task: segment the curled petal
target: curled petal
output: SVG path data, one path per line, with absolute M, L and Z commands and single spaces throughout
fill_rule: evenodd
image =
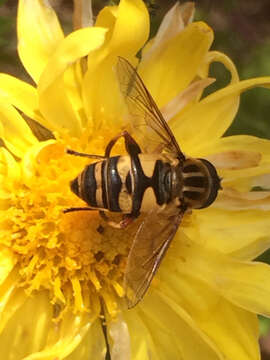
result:
M 46 65 L 57 46 L 64 36 L 56 15 L 54 11 L 47 0 L 20 0 L 19 2 L 17 22 L 18 44 L 18 52 L 21 60 L 25 68 L 36 83 L 38 83 L 40 77 Z

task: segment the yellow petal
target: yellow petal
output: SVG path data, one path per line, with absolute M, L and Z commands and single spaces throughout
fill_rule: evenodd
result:
M 226 55 L 220 52 L 216 51 L 209 51 L 204 58 L 199 70 L 198 75 L 203 78 L 205 78 L 208 74 L 210 65 L 214 62 L 219 62 L 224 65 L 225 68 L 229 71 L 231 76 L 230 83 L 233 84 L 238 82 L 239 78 L 237 70 L 234 64 L 230 58 Z
M 146 85 L 159 107 L 164 106 L 181 91 L 187 87 L 196 76 L 199 67 L 211 45 L 213 38 L 212 30 L 203 22 L 197 22 L 189 25 L 181 32 L 170 40 L 164 50 L 148 60 L 142 61 L 139 67 L 139 71 Z
M 21 60 L 25 68 L 36 83 L 38 83 L 40 76 L 52 54 L 53 54 L 58 44 L 63 38 L 64 36 L 56 15 L 47 0 L 20 0 L 19 2 L 17 22 L 18 44 L 18 52 Z
M 0 336 L 1 355 L 5 359 L 9 360 L 14 359 L 25 358 L 27 355 L 39 350 L 43 347 L 46 342 L 48 331 L 51 324 L 52 310 L 52 306 L 49 301 L 48 293 L 42 292 L 26 299 L 25 293 L 23 297 L 23 290 L 20 290 L 21 295 L 17 294 L 17 298 L 14 297 L 10 305 L 7 305 L 7 311 L 13 310 L 13 313 L 6 325 Z M 17 303 L 20 305 L 18 309 Z
M 269 211 L 251 210 L 237 210 L 233 211 L 222 209 L 217 209 L 212 207 L 194 212 L 194 221 L 191 226 L 185 228 L 185 233 L 195 239 L 199 237 L 201 243 L 202 243 L 206 246 L 224 253 L 228 254 L 237 252 L 241 253 L 241 250 L 247 254 L 249 258 L 253 258 L 261 252 L 269 242 Z
M 205 79 L 199 80 L 191 83 L 186 89 L 182 91 L 167 104 L 160 109 L 164 117 L 167 122 L 170 120 L 180 112 L 184 107 L 188 105 L 192 105 L 196 99 L 197 98 L 198 98 L 204 89 L 215 81 L 216 80 L 211 78 L 207 78 Z
M 86 313 L 78 315 L 71 313 L 71 311 L 66 311 L 63 317 L 58 326 L 52 326 L 51 322 L 50 327 L 48 333 L 48 337 L 46 337 L 47 343 L 43 349 L 39 351 L 34 353 L 30 353 L 29 356 L 25 357 L 25 360 L 37 360 L 58 359 L 63 359 L 74 352 L 78 348 L 91 327 L 94 319 L 91 315 Z
M 222 192 L 219 194 L 218 198 L 212 206 L 214 208 L 219 208 L 229 210 L 246 210 L 250 209 L 261 210 L 270 210 L 270 192 L 268 191 L 240 192 L 234 189 L 228 188 L 224 188 Z
M 13 269 L 17 261 L 16 257 L 13 252 L 12 252 L 6 247 L 2 245 L 1 244 L 0 251 L 0 285 L 4 284 L 3 283 L 9 275 L 10 273 Z
M 109 27 L 108 42 L 104 52 L 108 55 L 114 52 L 121 56 L 135 55 L 142 47 L 148 38 L 149 34 L 149 16 L 145 4 L 140 0 L 121 0 L 118 7 L 105 7 L 99 14 L 95 26 Z
M 30 188 L 31 186 L 31 182 L 32 178 L 36 175 L 37 164 L 38 160 L 38 156 L 41 151 L 47 147 L 50 146 L 56 142 L 52 139 L 47 141 L 39 142 L 32 146 L 30 150 L 26 152 L 22 160 L 22 172 L 23 182 L 25 185 L 29 185 Z
M 82 341 L 76 348 L 69 356 L 65 357 L 65 360 L 76 360 L 87 359 L 104 360 L 104 356 L 106 353 L 106 345 L 100 319 L 97 319 L 89 329 L 86 333 Z
M 8 148 L 12 153 L 21 158 L 28 149 L 38 141 L 34 136 L 24 120 L 15 109 L 2 98 L 0 100 L 0 121 L 2 129 L 0 130 L 1 136 L 5 143 Z
M 162 50 L 168 41 L 179 33 L 184 30 L 185 26 L 192 22 L 193 17 L 195 8 L 193 3 L 189 2 L 181 5 L 177 1 L 174 6 L 167 12 L 163 18 L 159 28 L 155 37 L 150 43 L 148 43 L 143 51 L 142 57 L 143 61 L 150 58 L 154 53 Z
M 212 360 L 222 359 L 221 353 L 219 351 L 212 341 L 204 334 L 193 320 L 191 316 L 176 303 L 169 298 L 162 292 L 152 289 L 150 296 L 146 296 L 141 306 L 140 307 L 143 314 L 144 320 L 149 329 L 154 342 L 157 344 L 158 352 L 161 359 L 195 359 Z
M 131 359 L 138 360 L 149 360 L 153 359 L 158 358 L 158 348 L 156 344 L 152 341 L 151 333 L 149 329 L 144 322 L 143 316 L 137 308 L 135 308 L 130 311 L 126 311 L 123 315 L 128 327 L 130 335 L 131 341 Z
M 238 108 L 238 95 L 242 92 L 257 86 L 270 87 L 270 77 L 262 77 L 238 82 L 221 89 L 206 97 L 196 105 L 183 112 L 169 123 L 180 144 L 183 144 L 184 150 L 190 155 L 195 157 L 199 155 L 202 149 L 208 145 L 210 141 L 214 142 L 223 135 L 226 130 L 230 125 L 235 115 Z M 190 136 L 190 134 L 194 133 L 194 129 L 200 129 L 200 131 L 196 132 L 196 136 Z
M 43 122 L 42 121 L 41 115 L 38 108 L 38 98 L 36 89 L 32 86 L 12 76 L 5 74 L 0 74 L 0 85 L 1 83 L 0 92 L 0 96 L 6 99 L 6 101 L 17 108 L 29 117 L 39 122 Z
M 9 187 L 9 183 L 12 183 L 12 187 L 13 186 L 13 182 L 17 182 L 20 178 L 21 174 L 19 165 L 18 163 L 10 153 L 11 152 L 7 151 L 4 147 L 0 147 L 0 177 L 2 185 L 2 188 L 0 189 L 0 193 L 6 189 L 10 191 Z
M 259 359 L 258 332 L 258 323 L 256 315 L 235 306 L 223 298 L 215 291 L 204 282 L 197 279 L 195 273 L 194 275 L 183 273 L 179 274 L 166 267 L 167 261 L 172 261 L 172 258 L 166 260 L 164 266 L 162 266 L 158 275 L 158 279 L 160 280 L 159 287 L 162 291 L 170 299 L 181 306 L 192 318 L 202 332 L 206 334 L 217 347 L 225 359 L 252 360 Z
M 64 77 L 64 72 L 78 60 L 85 56 L 90 52 L 100 47 L 104 41 L 106 29 L 94 27 L 96 28 L 86 28 L 78 30 L 72 33 L 63 40 L 57 48 L 47 65 L 41 77 L 38 85 L 39 101 L 40 108 L 42 113 L 48 122 L 49 128 L 61 132 L 63 128 L 69 130 L 72 135 L 79 136 L 81 131 L 81 119 L 80 114 L 83 110 L 83 104 L 78 110 L 78 106 L 74 107 L 72 101 L 69 97 L 70 93 L 65 89 L 67 88 Z M 79 93 L 79 86 L 76 91 Z M 76 68 L 74 64 L 74 72 Z
M 222 254 L 217 251 L 199 245 L 192 242 L 187 238 L 181 244 L 177 241 L 173 254 L 171 251 L 171 256 L 179 257 L 179 261 L 172 261 L 172 271 L 179 271 L 179 277 L 182 273 L 187 273 L 206 283 L 223 297 L 237 306 L 256 314 L 260 314 L 270 317 L 270 266 L 263 263 L 243 261 L 236 260 L 233 257 Z
M 115 74 L 113 68 L 119 55 L 129 58 L 133 58 L 143 46 L 147 39 L 149 34 L 149 16 L 145 4 L 140 0 L 121 0 L 118 7 L 105 7 L 99 14 L 95 25 L 108 28 L 107 38 L 103 48 L 89 55 L 88 60 L 88 69 L 84 77 L 83 90 L 83 99 L 88 118 L 92 118 L 95 126 L 99 127 L 106 122 L 109 126 L 122 120 L 119 111 L 121 108 L 122 100 L 120 96 Z
M 201 156 L 205 157 L 216 166 L 221 176 L 224 178 L 223 185 L 233 187 L 238 190 L 243 191 L 248 191 L 254 186 L 267 185 L 267 181 L 263 183 L 260 183 L 260 178 L 265 175 L 269 174 L 270 156 L 270 141 L 265 139 L 261 139 L 253 136 L 240 135 L 221 138 L 205 147 L 201 152 Z

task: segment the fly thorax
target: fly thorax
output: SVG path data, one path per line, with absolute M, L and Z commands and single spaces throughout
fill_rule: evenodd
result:
M 184 201 L 189 208 L 203 208 L 207 207 L 212 204 L 215 199 L 220 188 L 220 179 L 217 174 L 215 167 L 208 161 L 204 159 L 188 159 L 184 161 L 183 168 L 183 189 L 182 187 L 183 197 Z
M 183 173 L 182 166 L 183 165 L 179 164 L 177 166 L 172 169 L 171 177 L 172 181 L 172 198 L 182 198 L 183 180 Z

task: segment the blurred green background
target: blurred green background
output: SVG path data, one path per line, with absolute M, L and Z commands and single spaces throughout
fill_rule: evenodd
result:
M 196 14 L 195 19 L 205 21 L 214 29 L 215 39 L 212 48 L 225 53 L 233 60 L 237 67 L 241 79 L 270 75 L 270 0 L 218 0 L 197 0 L 196 5 Z M 257 88 L 244 93 L 241 97 L 241 105 L 237 117 L 226 134 L 251 134 L 261 137 L 270 139 L 270 91 L 265 89 Z M 31 82 L 19 61 L 16 50 L 16 22 L 17 0 L 0 0 L 0 71 L 14 75 L 26 81 Z M 151 14 L 152 35 L 154 35 L 163 16 L 176 1 L 147 0 L 146 3 Z M 73 4 L 72 0 L 49 0 L 57 12 L 66 33 L 72 31 L 72 16 Z M 263 360 L 270 359 L 270 323 L 268 319 L 260 318 L 261 343 L 262 355 Z M 216 83 L 212 85 L 211 91 L 223 86 L 228 82 L 228 74 L 222 65 L 213 63 L 210 75 L 219 79 Z M 92 0 L 95 15 L 104 5 L 117 3 L 117 1 Z M 262 256 L 260 260 L 270 263 L 270 252 Z

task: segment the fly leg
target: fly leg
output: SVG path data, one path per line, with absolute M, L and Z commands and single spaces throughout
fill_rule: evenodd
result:
M 75 151 L 71 149 L 66 149 L 66 153 L 72 155 L 83 157 L 85 157 L 93 159 L 97 159 L 104 160 L 105 158 L 104 156 L 100 155 L 92 154 L 88 154 Z
M 132 136 L 126 131 L 123 131 L 111 140 L 108 144 L 105 151 L 105 158 L 108 158 L 113 147 L 117 141 L 120 137 L 124 137 L 125 141 L 125 146 L 127 151 L 129 155 L 134 156 L 142 152 L 139 146 Z
M 106 215 L 104 211 L 99 211 L 99 213 L 103 220 L 110 226 L 117 229 L 124 229 L 132 223 L 136 218 L 136 217 L 130 214 L 125 214 L 120 222 L 116 222 L 112 220 Z
M 71 208 L 67 208 L 63 210 L 64 215 L 66 213 L 77 211 L 92 211 L 97 210 L 96 208 L 86 207 L 73 207 Z
M 130 156 L 135 156 L 142 152 L 139 146 L 132 136 L 126 131 L 123 131 L 112 139 L 108 144 L 105 150 L 105 158 L 109 158 L 112 149 L 115 144 L 120 137 L 124 137 L 125 141 L 125 146 L 127 151 Z M 99 211 L 99 213 L 103 220 L 104 220 L 108 223 L 107 224 L 115 228 L 120 229 L 124 229 L 132 223 L 132 222 L 138 217 L 131 214 L 125 214 L 120 222 L 116 222 L 112 220 L 106 215 L 104 211 Z

